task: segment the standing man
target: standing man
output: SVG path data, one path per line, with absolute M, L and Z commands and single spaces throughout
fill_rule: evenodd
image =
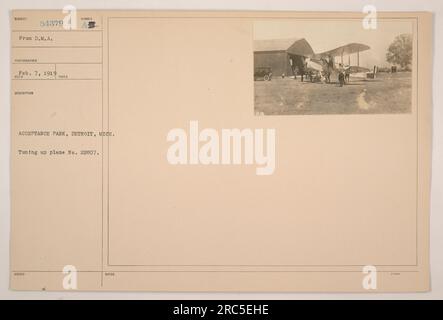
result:
M 345 72 L 345 82 L 349 83 L 350 77 L 350 67 L 346 68 L 344 72 Z
M 343 67 L 343 66 L 340 62 L 339 67 L 338 72 L 339 70 L 338 76 L 338 80 L 341 88 L 344 84 L 345 80 L 345 73 Z
M 307 70 L 307 65 L 306 58 L 304 57 L 302 57 L 302 66 L 300 74 L 301 72 L 301 82 L 305 81 L 304 80 L 305 70 Z

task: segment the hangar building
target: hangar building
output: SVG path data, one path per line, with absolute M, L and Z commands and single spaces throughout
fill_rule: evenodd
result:
M 314 55 L 314 52 L 308 42 L 304 39 L 290 38 L 292 39 L 254 40 L 254 68 L 267 67 L 271 67 L 272 69 L 273 76 L 279 76 L 283 75 L 290 76 L 294 75 L 295 69 L 301 70 L 304 65 L 304 57 L 310 57 Z

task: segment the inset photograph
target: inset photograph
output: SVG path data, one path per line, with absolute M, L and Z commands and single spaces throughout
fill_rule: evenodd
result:
M 294 20 L 273 20 L 255 21 L 254 26 L 254 111 L 256 115 L 296 115 L 319 114 L 390 114 L 411 112 L 413 56 L 413 22 L 409 20 L 388 20 L 378 19 L 376 29 L 365 29 L 361 20 Z

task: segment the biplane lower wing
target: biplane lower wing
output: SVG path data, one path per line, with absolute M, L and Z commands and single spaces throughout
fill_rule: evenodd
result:
M 351 66 L 346 70 L 350 73 L 362 73 L 369 72 L 370 70 L 370 69 L 363 67 L 355 66 Z

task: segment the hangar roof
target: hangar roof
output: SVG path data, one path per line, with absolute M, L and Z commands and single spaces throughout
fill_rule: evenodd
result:
M 294 38 L 290 38 L 288 39 L 280 39 L 258 40 L 254 40 L 254 51 L 285 51 L 297 41 L 301 39 Z
M 290 38 L 288 39 L 280 39 L 258 40 L 254 40 L 254 52 L 275 51 L 285 51 L 292 54 L 306 56 L 310 56 L 315 55 L 311 47 L 307 41 L 303 38 Z

